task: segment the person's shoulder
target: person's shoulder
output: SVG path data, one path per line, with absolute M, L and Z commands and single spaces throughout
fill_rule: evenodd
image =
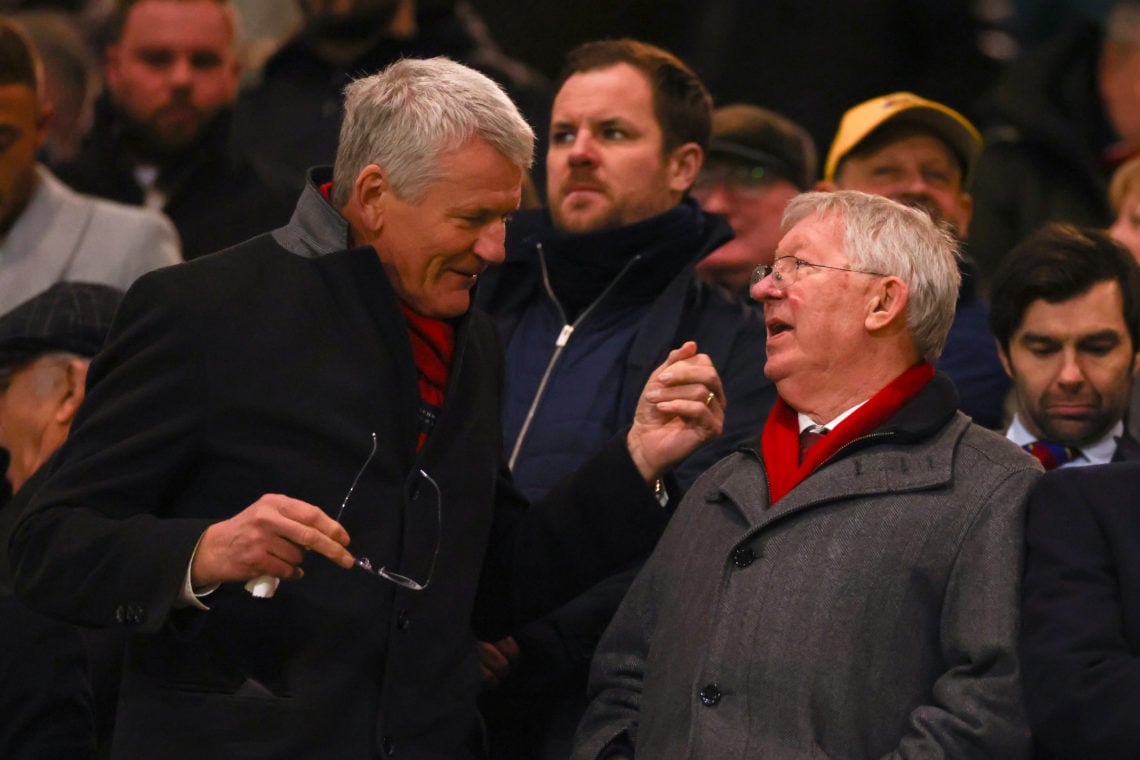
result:
M 1106 529 L 1119 532 L 1123 535 L 1136 535 L 1137 520 L 1135 506 L 1140 499 L 1140 462 L 1118 462 L 1109 464 L 1059 468 L 1047 472 L 1037 481 L 1028 498 L 1029 531 L 1036 536 L 1059 530 L 1067 533 L 1075 524 L 1088 522 L 1099 523 Z
M 151 209 L 126 204 L 77 191 L 65 183 L 45 167 L 39 167 L 39 176 L 46 192 L 60 204 L 76 208 L 83 207 L 90 211 L 94 218 L 117 226 L 162 228 L 173 230 L 173 226 L 161 212 Z
M 751 491 L 761 487 L 763 476 L 760 453 L 754 448 L 748 447 L 740 447 L 724 456 L 713 464 L 695 480 L 686 495 L 694 494 L 702 501 L 718 501 L 726 489 L 732 490 L 732 483 L 745 484 L 745 490 Z
M 172 222 L 163 214 L 156 210 L 129 205 L 106 199 L 75 192 L 76 201 L 89 205 L 93 215 L 93 220 L 124 232 L 133 231 L 143 231 L 158 235 L 176 235 Z
M 991 430 L 969 420 L 959 412 L 956 416 L 956 424 L 964 426 L 958 445 L 958 452 L 969 459 L 965 463 L 967 472 L 982 472 L 987 467 L 1000 472 L 1011 473 L 1024 471 L 1041 473 L 1042 469 L 1040 463 L 1002 433 L 997 431 Z
M 278 268 L 292 264 L 303 265 L 306 260 L 279 247 L 269 234 L 262 234 L 231 247 L 144 275 L 140 280 L 163 286 L 168 282 L 173 289 L 187 288 L 220 294 L 230 293 L 263 283 Z
M 1098 465 L 1059 468 L 1046 473 L 1041 482 L 1040 488 L 1047 490 L 1051 488 L 1073 488 L 1093 495 L 1118 497 L 1122 498 L 1130 494 L 1140 498 L 1140 461 L 1124 461 Z

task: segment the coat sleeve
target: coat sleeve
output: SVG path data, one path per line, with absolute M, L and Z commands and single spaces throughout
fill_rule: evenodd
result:
M 593 760 L 619 755 L 634 756 L 640 715 L 641 699 L 650 642 L 656 625 L 655 584 L 655 561 L 659 561 L 659 552 L 652 555 L 635 579 L 598 645 L 591 667 L 588 698 L 589 705 L 579 725 L 574 743 L 573 760 Z
M 1045 477 L 1030 498 L 1027 527 L 1027 555 L 1021 640 L 1027 712 L 1040 746 L 1056 758 L 1119 757 L 1133 756 L 1140 745 L 1140 658 L 1125 637 L 1119 564 L 1113 548 L 1113 527 L 1101 523 L 1097 500 L 1118 499 L 1132 508 L 1136 491 L 1129 483 L 1099 476 L 1117 472 L 1135 478 L 1139 469 L 1111 466 L 1096 473 L 1073 470 L 1056 470 Z
M 536 503 L 529 505 L 514 486 L 504 466 L 501 476 L 495 522 L 477 598 L 475 625 L 478 637 L 490 641 L 509 634 L 520 625 L 545 615 L 650 552 L 668 521 L 669 511 L 658 502 L 630 459 L 624 431 Z
M 1025 501 L 1038 471 L 1025 468 L 1011 472 L 982 498 L 962 537 L 944 595 L 940 625 L 941 653 L 947 669 L 934 683 L 929 703 L 920 706 L 908 716 L 906 729 L 897 748 L 886 756 L 892 758 L 969 757 L 1025 758 L 1031 749 L 1021 701 L 1020 674 L 1016 647 L 1021 573 L 1024 550 L 1023 534 Z
M 44 758 L 95 758 L 95 724 L 93 698 L 88 675 L 88 662 L 80 632 L 72 626 L 46 618 L 27 609 L 13 596 L 2 594 L 0 601 L 0 706 L 0 756 L 13 760 Z
M 88 392 L 69 437 L 56 458 L 51 476 L 33 499 L 10 542 L 16 589 L 25 603 L 43 613 L 88 626 L 120 626 L 147 633 L 161 628 L 177 598 L 196 543 L 210 521 L 169 517 L 170 506 L 193 467 L 208 381 L 193 339 L 194 319 L 178 316 L 176 288 L 160 272 L 141 280 L 125 297 L 103 352 L 94 360 L 89 371 Z

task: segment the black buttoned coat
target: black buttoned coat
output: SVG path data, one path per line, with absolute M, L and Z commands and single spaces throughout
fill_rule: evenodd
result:
M 145 277 L 127 294 L 104 352 L 91 365 L 88 397 L 53 471 L 12 541 L 18 589 L 30 605 L 81 624 L 132 629 L 118 717 L 115 756 L 134 758 L 279 758 L 464 757 L 476 724 L 477 663 L 473 627 L 487 640 L 511 630 L 514 609 L 542 610 L 563 601 L 649 548 L 666 519 L 618 440 L 548 500 L 524 510 L 502 469 L 499 425 L 500 355 L 494 330 L 479 312 L 457 320 L 455 352 L 444 406 L 427 444 L 417 453 L 417 375 L 404 319 L 374 250 L 365 248 L 300 257 L 266 234 L 237 248 Z M 355 489 L 346 523 L 355 548 L 406 572 L 426 572 L 435 532 L 409 529 L 406 483 L 422 469 L 438 483 L 441 495 L 440 549 L 429 589 L 418 593 L 309 555 L 303 580 L 283 583 L 273 599 L 254 599 L 237 584 L 226 584 L 206 599 L 209 612 L 177 606 L 195 544 L 207 526 L 237 513 L 266 493 L 281 493 L 335 511 L 368 453 L 373 432 L 380 448 Z M 607 538 L 618 533 L 646 540 L 616 544 Z

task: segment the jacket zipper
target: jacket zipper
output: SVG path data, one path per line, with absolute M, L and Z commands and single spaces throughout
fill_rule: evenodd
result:
M 555 341 L 555 349 L 546 367 L 523 423 L 516 438 L 508 464 L 509 469 L 513 472 L 523 444 L 556 363 L 573 333 L 583 322 L 595 308 L 616 286 L 623 278 L 627 271 L 641 258 L 640 254 L 634 256 L 621 270 L 595 301 L 584 310 L 572 324 L 568 321 L 564 310 L 554 293 L 550 283 L 543 246 L 538 242 L 537 249 L 544 287 L 549 297 L 554 304 L 563 323 L 561 330 Z

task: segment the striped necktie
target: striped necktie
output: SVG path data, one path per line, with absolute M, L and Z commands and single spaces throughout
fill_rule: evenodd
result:
M 822 425 L 812 424 L 799 433 L 799 461 L 801 464 L 807 451 L 829 432 L 829 429 Z
M 1045 441 L 1035 441 L 1021 447 L 1026 451 L 1039 460 L 1046 471 L 1059 467 L 1081 455 L 1080 449 Z

